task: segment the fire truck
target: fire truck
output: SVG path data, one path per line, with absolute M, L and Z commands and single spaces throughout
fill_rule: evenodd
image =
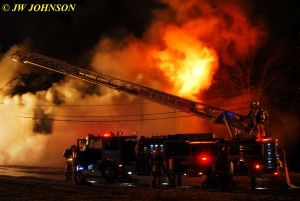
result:
M 114 180 L 120 172 L 124 171 L 131 162 L 136 161 L 137 171 L 150 171 L 149 167 L 146 163 L 156 145 L 162 145 L 167 166 L 169 161 L 173 161 L 175 167 L 176 173 L 181 174 L 187 173 L 192 174 L 201 174 L 211 170 L 214 161 L 221 147 L 227 146 L 232 157 L 235 174 L 247 174 L 251 177 L 253 181 L 264 174 L 274 174 L 278 172 L 277 163 L 278 162 L 277 151 L 278 141 L 269 136 L 265 136 L 262 138 L 256 138 L 251 135 L 251 130 L 243 115 L 239 114 L 216 107 L 170 94 L 134 83 L 120 79 L 101 73 L 88 70 L 72 65 L 62 61 L 38 54 L 17 50 L 12 55 L 12 60 L 30 64 L 86 81 L 93 84 L 106 86 L 113 89 L 133 95 L 139 96 L 151 101 L 212 121 L 217 124 L 224 124 L 231 136 L 231 140 L 216 138 L 212 136 L 201 137 L 198 135 L 169 135 L 160 137 L 142 138 L 138 142 L 132 137 L 117 136 L 108 138 L 103 136 L 95 137 L 90 136 L 90 139 L 82 139 L 78 141 L 79 150 L 79 168 L 89 169 L 91 164 L 100 168 L 104 177 L 108 180 Z M 108 148 L 110 144 L 115 144 L 115 149 Z M 135 140 L 137 145 L 134 152 L 133 145 Z M 132 140 L 132 145 L 129 149 L 127 146 Z M 135 153 L 134 157 L 129 155 Z
M 119 134 L 107 133 L 99 135 L 90 134 L 85 138 L 77 139 L 76 159 L 73 154 L 67 161 L 71 165 L 76 165 L 76 182 L 84 181 L 89 176 L 101 175 L 107 181 L 115 181 L 120 175 L 126 177 L 134 173 L 140 175 L 150 174 L 151 168 L 150 161 L 154 154 L 158 146 L 162 148 L 167 169 L 167 176 L 177 175 L 179 178 L 181 175 L 198 176 L 202 176 L 207 170 L 211 169 L 219 147 L 224 139 L 219 139 L 215 138 L 213 133 L 173 134 L 174 135 L 154 136 L 150 137 L 142 136 L 139 138 L 135 135 L 124 136 Z

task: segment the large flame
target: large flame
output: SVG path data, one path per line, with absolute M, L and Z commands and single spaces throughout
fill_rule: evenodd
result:
M 161 69 L 174 85 L 171 92 L 183 97 L 194 98 L 193 95 L 198 93 L 203 90 L 208 89 L 211 84 L 212 78 L 217 67 L 218 61 L 217 63 L 218 58 L 216 52 L 212 49 L 207 47 L 197 38 L 183 29 L 171 25 L 166 28 L 163 37 L 162 36 L 164 42 L 167 47 L 162 50 L 157 50 L 153 52 L 153 56 L 157 61 L 157 66 Z

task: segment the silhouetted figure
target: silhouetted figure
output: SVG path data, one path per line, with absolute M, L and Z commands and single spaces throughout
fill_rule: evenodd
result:
M 72 145 L 72 146 L 64 151 L 63 156 L 66 159 L 65 172 L 66 181 L 68 182 L 72 180 L 73 170 L 73 152 L 76 148 L 76 145 Z
M 164 160 L 162 153 L 161 147 L 157 147 L 157 148 L 154 152 L 153 159 L 152 157 L 151 164 L 152 168 L 150 186 L 152 188 L 162 188 L 162 180 L 164 173 L 165 169 Z
M 266 136 L 264 127 L 264 123 L 268 120 L 268 115 L 267 111 L 263 109 L 260 105 L 258 101 L 255 101 L 251 103 L 251 109 L 248 115 L 247 116 L 249 119 L 250 135 L 258 139 L 262 138 Z
M 230 176 L 231 168 L 230 157 L 228 153 L 227 147 L 224 146 L 220 152 L 218 154 L 216 161 L 214 165 L 214 171 L 218 178 L 219 178 L 220 186 L 220 192 L 222 192 L 225 190 L 229 190 L 230 184 L 231 186 Z

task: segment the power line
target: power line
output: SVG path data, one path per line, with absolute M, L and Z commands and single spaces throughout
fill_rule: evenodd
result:
M 69 122 L 81 122 L 90 123 L 94 122 L 101 123 L 106 123 L 123 122 L 127 122 L 146 121 L 161 120 L 168 119 L 183 118 L 195 116 L 196 115 L 186 115 L 170 117 L 149 118 L 133 119 L 129 119 L 109 120 L 83 120 L 65 119 L 61 119 L 47 118 L 35 117 L 29 116 L 25 116 L 19 115 L 18 117 L 29 119 L 38 120 L 52 121 Z M 48 115 L 46 116 L 70 117 L 82 117 L 80 118 L 89 117 L 106 117 L 110 118 L 115 117 L 120 117 L 137 116 L 150 115 L 161 114 L 165 114 L 176 113 L 174 112 L 167 112 L 165 113 L 154 113 L 150 114 L 132 115 L 128 115 L 108 116 L 83 116 L 77 115 L 79 116 L 71 116 L 65 115 L 67 116 L 61 115 Z M 250 108 L 238 108 L 231 111 L 245 110 L 246 109 L 248 110 Z M 182 111 L 177 111 L 180 112 Z
M 0 88 L 0 91 L 6 86 L 10 84 L 12 82 L 20 78 L 18 77 L 20 76 L 16 77 L 15 77 L 9 81 L 4 85 Z
M 124 122 L 128 122 L 145 121 L 159 120 L 166 119 L 183 118 L 194 116 L 195 115 L 183 115 L 185 116 L 170 117 L 154 118 L 150 118 L 134 119 L 130 120 L 126 119 L 114 120 L 100 120 L 102 121 L 96 120 L 81 120 L 63 119 L 58 119 L 44 118 L 40 118 L 24 116 L 19 116 L 17 117 L 23 118 L 35 120 L 53 121 L 68 122 L 75 122 L 92 123 L 109 123 Z
M 37 104 L 33 106 L 42 107 L 80 107 L 99 107 L 116 106 L 120 106 L 133 105 L 137 105 L 154 104 L 158 104 L 160 103 L 152 102 L 139 102 L 135 103 L 123 103 L 105 104 L 69 104 L 71 105 L 62 104 L 58 105 L 54 104 Z M 232 97 L 243 96 L 251 95 L 256 94 L 260 94 L 263 92 L 254 92 L 256 93 L 251 93 L 236 95 L 231 94 L 231 95 L 218 96 L 212 97 L 204 97 L 200 99 L 216 99 Z M 235 104 L 224 105 L 224 107 L 227 106 L 239 104 L 243 104 L 241 103 L 233 103 Z M 200 101 L 197 99 L 192 99 L 192 100 L 196 101 Z M 0 105 L 2 104 L 3 105 L 5 103 L 1 102 Z M 15 104 L 18 105 L 23 105 L 21 104 Z
M 91 117 L 106 118 L 123 117 L 129 117 L 140 116 L 155 115 L 172 114 L 177 113 L 182 111 L 174 111 L 172 112 L 154 113 L 131 114 L 125 115 L 65 115 L 53 114 L 49 114 L 33 113 L 35 114 L 29 113 L 25 113 L 23 114 L 30 115 L 35 115 L 42 116 L 44 115 L 56 117 L 67 117 L 82 118 Z
M 108 104 L 78 104 L 66 105 L 46 104 L 40 104 L 34 105 L 32 106 L 43 107 L 51 106 L 58 107 L 99 107 L 116 106 L 132 105 L 147 104 L 154 104 L 149 102 L 142 103 L 143 102 L 139 103 L 124 103 Z M 4 105 L 5 103 L 1 102 L 3 103 L 0 103 L 0 104 Z M 22 104 L 14 104 L 17 105 L 24 105 Z

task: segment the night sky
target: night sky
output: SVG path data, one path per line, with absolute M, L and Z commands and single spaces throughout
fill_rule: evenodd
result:
M 127 33 L 132 33 L 138 37 L 140 37 L 147 25 L 151 20 L 151 10 L 158 7 L 163 6 L 158 2 L 154 1 L 124 0 L 112 1 L 106 0 L 96 1 L 65 0 L 57 2 L 62 3 L 62 2 L 76 4 L 76 12 L 44 13 L 39 12 L 32 13 L 28 12 L 10 13 L 5 13 L 1 10 L 1 23 L 3 28 L 1 32 L 1 47 L 3 53 L 13 45 L 28 40 L 33 51 L 40 52 L 54 56 L 59 56 L 68 60 L 72 60 L 77 61 L 81 59 L 74 58 L 85 57 L 92 50 L 100 38 L 106 35 L 112 35 L 116 37 L 122 37 Z M 6 1 L 10 4 L 14 4 L 11 2 L 32 2 L 30 1 Z M 50 2 L 41 0 L 39 3 L 49 3 Z
M 158 8 L 162 8 L 167 5 L 157 0 L 103 0 L 99 1 L 87 0 L 85 1 L 81 0 L 63 0 L 58 3 L 69 3 L 76 4 L 76 8 L 75 12 L 62 12 L 56 13 L 50 12 L 46 13 L 36 12 L 5 12 L 1 10 L 1 23 L 2 27 L 1 34 L 1 52 L 4 52 L 13 45 L 29 40 L 32 50 L 55 56 L 60 56 L 69 60 L 84 56 L 89 52 L 93 50 L 95 44 L 105 35 L 113 36 L 117 38 L 123 37 L 127 34 L 133 34 L 137 37 L 141 37 L 143 33 L 153 18 L 152 11 Z M 273 49 L 284 43 L 288 43 L 295 46 L 299 45 L 299 38 L 298 33 L 300 28 L 299 11 L 300 3 L 296 0 L 279 1 L 265 0 L 266 1 L 252 0 L 247 0 L 245 4 L 248 8 L 249 14 L 252 18 L 260 17 L 265 21 L 269 35 L 268 40 L 268 45 L 273 45 Z M 16 0 L 1 1 L 2 6 L 6 2 L 10 5 L 14 5 L 14 3 L 31 3 L 34 1 Z M 37 3 L 49 3 L 49 1 L 41 0 Z
M 59 3 L 69 3 L 76 4 L 76 10 L 72 12 L 8 12 L 0 11 L 0 21 L 1 25 L 0 38 L 0 51 L 2 56 L 15 44 L 26 44 L 27 50 L 60 59 L 71 63 L 83 66 L 88 66 L 91 56 L 95 50 L 96 45 L 103 37 L 108 36 L 117 40 L 121 40 L 125 37 L 132 35 L 137 38 L 143 38 L 145 31 L 154 19 L 153 12 L 160 9 L 168 7 L 165 1 L 153 0 L 67 0 L 55 1 L 37 0 L 33 1 L 17 0 L 3 0 L 0 5 L 9 4 L 12 8 L 15 3 Z M 283 118 L 293 115 L 297 117 L 300 123 L 300 6 L 300 0 L 246 0 L 241 4 L 250 20 L 261 21 L 261 26 L 266 31 L 267 35 L 253 62 L 257 68 L 252 78 L 254 85 L 258 83 L 265 85 L 264 92 L 268 98 L 268 106 L 281 112 Z M 35 74 L 27 74 L 22 77 L 24 85 L 17 85 L 11 95 L 20 93 L 33 92 L 46 89 L 52 86 L 52 84 L 61 80 L 62 76 L 54 74 L 49 74 L 42 78 Z M 262 81 L 261 76 L 263 72 L 261 68 L 273 54 L 276 59 Z M 237 0 L 233 0 L 229 2 L 241 3 Z M 33 81 L 39 84 L 33 85 L 29 84 Z M 212 0 L 216 5 L 219 0 Z M 291 155 L 296 157 L 296 152 Z

